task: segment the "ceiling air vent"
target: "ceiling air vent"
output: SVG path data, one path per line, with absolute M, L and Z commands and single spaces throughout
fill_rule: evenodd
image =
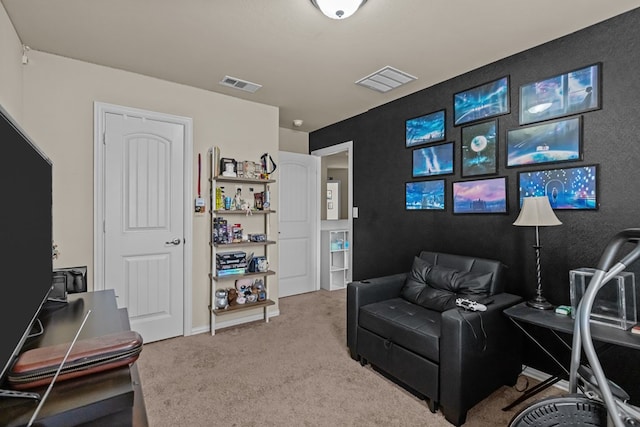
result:
M 357 81 L 356 84 L 363 86 L 376 91 L 384 93 L 417 79 L 418 78 L 389 66 L 387 66 Z
M 238 89 L 252 93 L 255 92 L 263 86 L 261 85 L 229 76 L 225 76 L 219 83 L 222 85 Z

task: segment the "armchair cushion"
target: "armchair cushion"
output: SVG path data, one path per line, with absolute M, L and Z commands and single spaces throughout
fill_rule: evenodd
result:
M 408 301 L 429 309 L 441 312 L 455 307 L 455 300 L 460 297 L 479 301 L 489 295 L 493 274 L 492 272 L 485 273 L 462 271 L 437 265 L 433 265 L 421 258 L 415 257 L 411 270 L 401 291 L 401 296 Z

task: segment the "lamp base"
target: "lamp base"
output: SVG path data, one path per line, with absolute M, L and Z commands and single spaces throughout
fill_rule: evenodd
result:
M 550 303 L 543 297 L 541 296 L 537 296 L 537 297 L 533 299 L 526 302 L 526 304 L 530 307 L 542 310 L 549 310 L 554 309 L 554 306 Z

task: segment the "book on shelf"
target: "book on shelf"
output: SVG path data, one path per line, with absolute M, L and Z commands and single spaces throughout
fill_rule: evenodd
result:
M 218 277 L 219 276 L 223 276 L 232 275 L 243 274 L 247 271 L 246 270 L 245 268 L 232 268 L 234 269 L 218 270 L 216 272 Z

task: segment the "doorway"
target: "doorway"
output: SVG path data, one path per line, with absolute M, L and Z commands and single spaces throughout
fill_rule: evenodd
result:
M 191 211 L 192 139 L 192 120 L 188 118 L 100 103 L 95 103 L 94 108 L 95 131 L 94 138 L 95 157 L 94 198 L 94 286 L 96 290 L 111 289 L 115 291 L 119 308 L 127 308 L 132 329 L 138 331 L 146 343 L 181 335 L 188 335 L 191 328 L 192 215 Z
M 321 214 L 320 233 L 326 233 L 332 230 L 345 230 L 349 238 L 350 249 L 347 254 L 347 263 L 349 267 L 346 273 L 346 281 L 352 281 L 352 264 L 354 243 L 353 234 L 353 214 L 358 210 L 353 207 L 353 140 L 310 152 L 312 156 L 321 157 L 320 178 L 321 183 L 320 196 L 320 210 Z M 334 194 L 333 188 L 338 188 L 337 194 Z M 330 202 L 333 210 L 328 210 Z M 325 255 L 321 247 L 321 257 Z M 336 212 L 331 214 L 327 216 L 329 211 Z M 331 190 L 331 198 L 329 198 L 329 190 Z

